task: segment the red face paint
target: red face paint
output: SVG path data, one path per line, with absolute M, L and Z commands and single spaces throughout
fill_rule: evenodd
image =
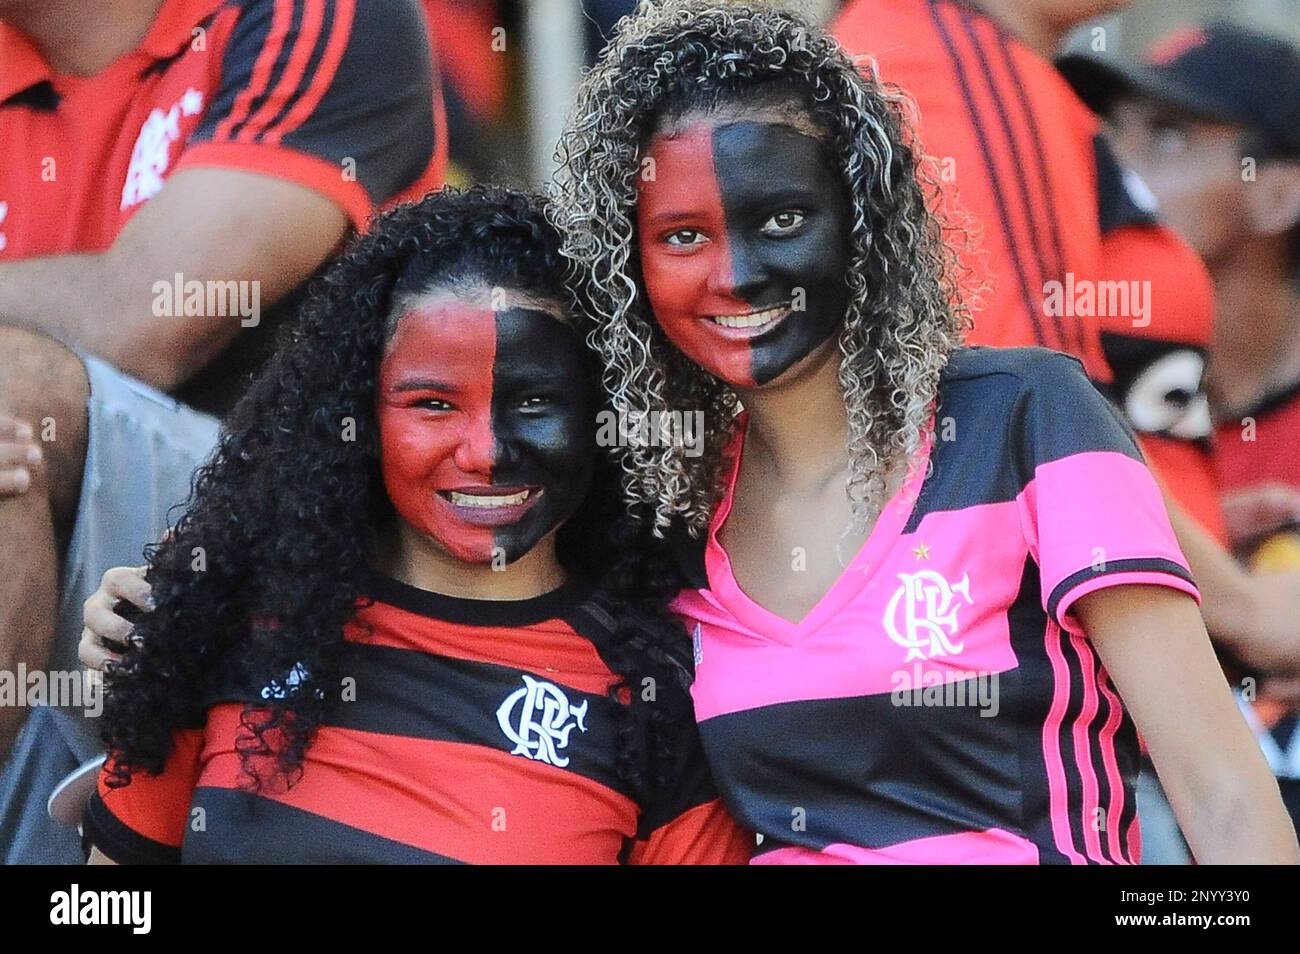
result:
M 485 564 L 501 553 L 506 563 L 514 562 L 575 512 L 588 490 L 595 457 L 594 428 L 597 388 L 591 356 L 578 334 L 547 313 L 525 307 L 497 312 L 452 300 L 403 314 L 380 367 L 377 414 L 380 430 L 382 476 L 392 503 L 402 520 L 464 562 Z
M 658 137 L 647 154 L 654 162 L 654 178 L 640 181 L 637 212 L 643 276 L 656 319 L 667 336 L 684 354 L 721 379 L 738 386 L 754 386 L 750 352 L 746 330 L 710 327 L 697 316 L 705 314 L 738 315 L 754 310 L 749 304 L 737 298 L 732 289 L 732 262 L 728 246 L 726 220 L 713 161 L 711 125 L 699 123 L 672 137 Z
M 673 134 L 656 136 L 647 152 L 655 173 L 639 180 L 637 212 L 641 266 L 646 292 L 659 326 L 683 354 L 717 377 L 741 389 L 768 384 L 826 341 L 843 322 L 847 303 L 848 231 L 844 188 L 821 142 L 785 124 L 745 121 L 716 123 L 705 119 Z
M 491 372 L 496 352 L 496 328 L 494 312 L 453 301 L 403 315 L 387 350 L 380 369 L 378 415 L 381 438 L 381 468 L 387 492 L 400 516 L 414 528 L 438 541 L 452 555 L 465 562 L 482 563 L 492 560 L 493 525 L 451 502 L 450 493 L 490 487 L 495 453 L 491 417 Z M 482 514 L 496 520 L 496 511 Z

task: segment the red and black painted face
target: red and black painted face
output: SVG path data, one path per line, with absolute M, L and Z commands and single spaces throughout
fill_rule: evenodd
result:
M 701 120 L 675 133 L 656 136 L 647 150 L 654 176 L 644 173 L 639 184 L 637 216 L 642 270 L 649 301 L 661 329 L 685 355 L 715 376 L 741 389 L 769 384 L 824 343 L 841 327 L 847 309 L 848 198 L 827 148 L 816 139 L 784 123 L 755 121 L 715 122 Z
M 589 352 L 577 332 L 543 311 L 521 306 L 495 311 L 450 298 L 443 302 L 413 309 L 401 318 L 381 364 L 378 400 L 382 472 L 386 489 L 401 519 L 465 563 L 488 564 L 499 551 L 507 563 L 517 560 L 575 512 L 590 487 L 596 450 L 594 426 L 597 388 Z

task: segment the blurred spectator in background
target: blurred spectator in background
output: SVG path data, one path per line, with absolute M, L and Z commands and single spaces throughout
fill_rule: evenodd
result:
M 1146 52 L 1145 61 L 1126 69 L 1096 61 L 1078 77 L 1092 104 L 1110 120 L 1112 138 L 1126 163 L 1138 173 L 1160 202 L 1161 214 L 1192 243 L 1211 269 L 1217 297 L 1216 334 L 1206 381 L 1217 426 L 1216 462 L 1233 514 L 1232 529 L 1239 544 L 1300 518 L 1300 383 L 1300 292 L 1295 285 L 1300 258 L 1300 55 L 1288 42 L 1224 22 L 1183 26 L 1157 40 Z M 1244 514 L 1241 500 L 1257 497 L 1259 502 Z
M 443 83 L 450 151 L 449 181 L 460 183 L 483 178 L 498 180 L 515 178 L 508 174 L 502 175 L 503 140 L 509 135 L 502 127 L 507 120 L 511 78 L 511 46 L 509 39 L 514 25 L 498 0 L 422 0 L 437 43 L 438 63 Z
M 1041 345 L 1077 356 L 1094 382 L 1109 383 L 1112 374 L 1103 357 L 1095 314 L 1047 314 L 1045 288 L 1047 282 L 1097 278 L 1100 238 L 1093 170 L 1097 120 L 1055 70 L 1049 59 L 1071 26 L 1127 5 L 1129 0 L 856 0 L 845 5 L 833 32 L 851 54 L 871 56 L 881 79 L 901 86 L 920 108 L 917 132 L 926 154 L 935 160 L 944 211 L 954 226 L 968 228 L 975 249 L 964 249 L 963 260 L 983 286 L 969 343 L 993 346 Z
M 0 509 L 0 670 L 76 671 L 81 604 L 109 566 L 134 563 L 164 527 L 168 508 L 186 499 L 192 472 L 214 443 L 217 421 L 245 386 L 300 288 L 352 229 L 362 229 L 376 206 L 438 186 L 446 147 L 425 19 L 418 0 L 123 0 L 109 5 L 59 0 L 0 0 L 0 400 L 11 436 L 22 419 L 39 438 L 44 461 L 29 468 L 9 468 Z M 100 748 L 84 708 L 0 706 L 0 759 L 29 713 L 0 777 L 0 851 L 6 861 L 80 862 L 76 833 L 48 821 L 44 802 L 55 782 Z
M 439 65 L 442 76 L 450 144 L 449 181 L 458 184 L 479 181 L 538 186 L 546 175 L 560 124 L 583 62 L 590 64 L 608 40 L 617 21 L 634 10 L 637 0 L 447 0 L 422 0 L 438 41 Z
M 1224 491 L 1229 530 L 1239 551 L 1260 565 L 1300 567 L 1300 537 L 1288 532 L 1300 524 L 1300 296 L 1296 283 L 1300 243 L 1300 54 L 1287 42 L 1227 22 L 1181 25 L 1149 45 L 1138 62 L 1110 61 L 1079 55 L 1061 64 L 1090 104 L 1108 119 L 1111 137 L 1124 162 L 1150 187 L 1164 217 L 1191 241 L 1210 269 L 1217 298 L 1216 325 L 1208 373 L 1209 394 L 1216 423 L 1214 457 Z M 1247 692 L 1240 700 L 1274 770 L 1293 818 L 1300 818 L 1300 747 L 1293 680 L 1267 681 L 1254 707 Z
M 1123 309 L 1099 314 L 1102 348 L 1113 373 L 1111 393 L 1128 420 L 1150 465 L 1165 478 L 1165 491 L 1222 551 L 1228 540 L 1209 448 L 1210 418 L 1203 385 L 1205 364 L 1214 324 L 1214 293 L 1209 274 L 1199 256 L 1175 231 L 1158 219 L 1154 198 L 1138 177 L 1121 167 L 1104 137 L 1097 140 L 1097 181 L 1101 234 L 1099 298 L 1110 295 L 1144 302 L 1140 316 Z

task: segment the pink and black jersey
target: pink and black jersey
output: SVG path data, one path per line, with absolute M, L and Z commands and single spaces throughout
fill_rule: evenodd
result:
M 931 440 L 913 476 L 884 510 L 865 544 L 821 601 L 796 624 L 751 601 L 737 583 L 717 535 L 731 508 L 731 489 L 715 515 L 703 554 L 691 567 L 701 588 L 682 592 L 675 605 L 695 634 L 697 671 L 693 694 L 705 750 L 724 799 L 737 821 L 764 836 L 754 863 L 1136 863 L 1140 850 L 1133 789 L 1138 757 L 1136 731 L 1097 653 L 1070 610 L 1076 599 L 1105 586 L 1159 584 L 1199 597 L 1171 530 L 1159 492 L 1129 432 L 1072 358 L 1040 349 L 968 349 L 955 352 L 943 376 Z

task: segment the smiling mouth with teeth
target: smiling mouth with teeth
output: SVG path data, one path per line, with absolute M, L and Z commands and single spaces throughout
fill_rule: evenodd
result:
M 761 310 L 739 315 L 718 315 L 708 316 L 712 322 L 725 328 L 738 329 L 756 329 L 772 323 L 787 314 L 789 309 L 789 302 Z
M 477 494 L 458 491 L 447 491 L 441 493 L 455 506 L 486 510 L 499 509 L 520 505 L 528 501 L 534 492 L 530 487 L 517 492 L 508 494 Z

